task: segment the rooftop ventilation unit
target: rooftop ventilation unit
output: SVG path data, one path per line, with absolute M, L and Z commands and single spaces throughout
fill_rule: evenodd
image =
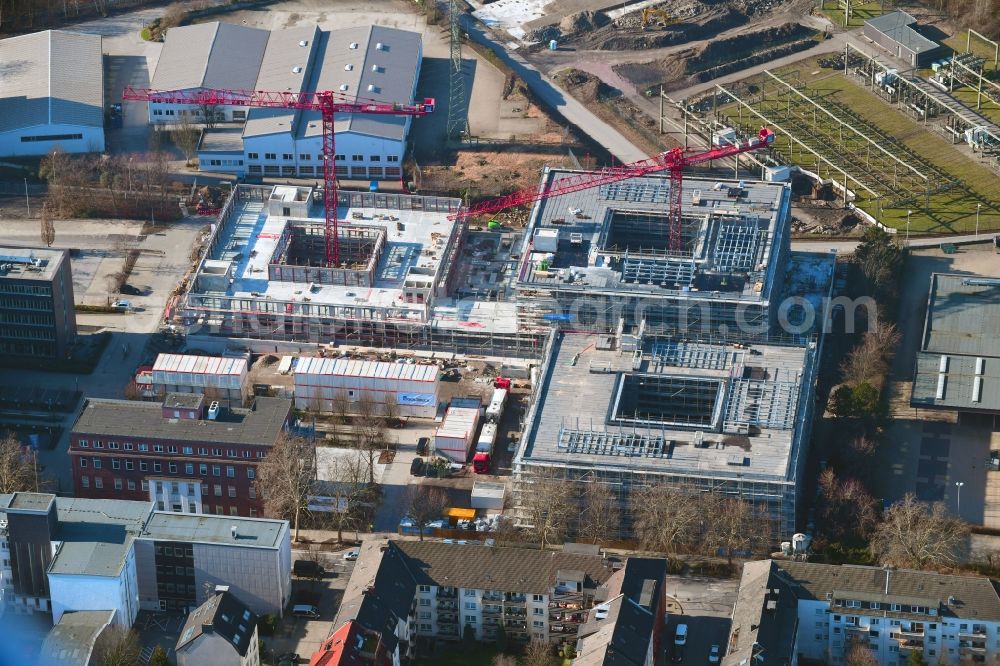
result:
M 376 92 L 376 88 L 373 84 L 369 84 L 367 87 L 368 92 Z
M 341 84 L 340 86 L 340 90 L 343 91 L 347 91 L 349 87 L 347 84 Z
M 352 71 L 353 69 L 353 64 L 345 64 L 344 69 L 346 71 Z
M 382 51 L 385 50 L 384 44 L 380 42 L 379 41 L 376 45 L 376 50 Z
M 238 535 L 238 526 L 236 525 L 232 525 L 231 528 L 231 535 L 233 539 L 236 539 Z
M 296 74 L 298 74 L 302 72 L 302 67 L 298 66 L 296 66 L 292 68 L 292 72 Z
M 302 40 L 298 43 L 300 47 L 304 47 L 308 46 L 308 41 L 306 40 Z
M 207 415 L 209 420 L 216 420 L 219 414 L 220 410 L 220 405 L 218 401 L 214 401 L 210 404 Z
M 352 42 L 349 46 L 350 49 L 357 49 L 358 47 L 358 43 L 356 42 Z

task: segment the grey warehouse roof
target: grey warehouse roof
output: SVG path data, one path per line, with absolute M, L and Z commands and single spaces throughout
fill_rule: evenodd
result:
M 287 533 L 287 521 L 255 518 L 251 519 L 231 516 L 219 516 L 162 512 L 153 512 L 138 538 L 161 541 L 182 541 L 196 543 L 208 543 L 220 545 L 249 546 L 257 548 L 277 548 L 281 546 L 282 535 Z M 237 527 L 236 538 L 232 534 L 233 526 Z
M 932 274 L 921 349 L 917 355 L 911 404 L 967 410 L 1000 411 L 1000 278 L 947 274 Z
M 159 57 L 151 85 L 156 90 L 180 90 L 196 88 L 254 89 L 264 52 L 268 41 L 269 31 L 227 23 L 213 22 L 169 29 Z
M 886 35 L 906 48 L 916 52 L 933 50 L 938 47 L 937 43 L 923 36 L 911 26 L 917 22 L 914 17 L 903 11 L 895 11 L 867 20 L 867 24 Z
M 72 430 L 73 434 L 129 438 L 137 440 L 168 439 L 208 444 L 215 443 L 272 446 L 283 428 L 291 409 L 291 400 L 258 396 L 250 410 L 224 410 L 215 421 L 163 418 L 161 403 L 89 398 Z
M 82 126 L 103 127 L 103 70 L 102 39 L 100 35 L 50 30 L 0 40 L 0 132 L 45 124 L 61 124 Z

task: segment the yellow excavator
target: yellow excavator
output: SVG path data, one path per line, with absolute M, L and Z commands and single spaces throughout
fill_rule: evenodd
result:
M 665 27 L 677 22 L 677 19 L 673 17 L 670 13 L 663 9 L 647 7 L 641 10 L 641 25 L 644 30 L 654 22 L 659 27 Z

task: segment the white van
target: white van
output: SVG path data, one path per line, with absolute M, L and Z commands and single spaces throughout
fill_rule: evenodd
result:
M 315 619 L 319 618 L 319 614 L 318 610 L 315 606 L 307 604 L 296 604 L 292 610 L 292 615 L 299 617 L 305 617 Z
M 686 643 L 688 632 L 688 625 L 684 624 L 679 624 L 676 628 L 675 633 L 674 644 L 677 646 L 684 646 Z

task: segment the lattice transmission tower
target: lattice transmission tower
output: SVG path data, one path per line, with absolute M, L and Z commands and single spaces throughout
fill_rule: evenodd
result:
M 462 11 L 459 4 L 460 0 L 449 0 L 448 7 L 448 14 L 450 33 L 449 91 L 447 122 L 447 131 L 448 139 L 454 139 L 459 138 L 468 131 L 466 90 L 462 64 L 462 34 L 460 24 L 460 18 Z

